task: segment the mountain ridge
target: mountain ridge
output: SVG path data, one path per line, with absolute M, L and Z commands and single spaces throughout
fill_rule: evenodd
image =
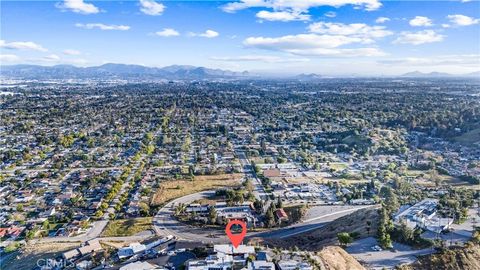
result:
M 7 77 L 26 78 L 59 79 L 76 78 L 80 79 L 85 78 L 104 78 L 109 77 L 113 79 L 129 78 L 133 77 L 137 78 L 154 79 L 190 79 L 194 80 L 203 79 L 232 79 L 252 76 L 246 71 L 240 72 L 218 69 L 214 69 L 203 67 L 174 65 L 163 67 L 149 67 L 141 65 L 107 63 L 99 66 L 85 67 L 78 67 L 71 65 L 56 65 L 52 66 L 30 65 L 23 64 L 21 65 L 10 65 L 1 67 L 1 75 Z
M 410 72 L 400 75 L 400 77 L 415 77 L 419 78 L 422 77 L 429 78 L 438 77 L 436 78 L 443 77 L 480 77 L 480 71 L 465 74 L 457 75 L 441 72 L 428 72 L 430 73 L 421 72 L 417 70 L 417 71 Z
M 346 77 L 351 78 L 372 77 L 374 76 L 325 76 L 315 73 L 302 73 L 297 75 L 281 76 L 270 75 L 264 76 L 257 74 L 253 74 L 247 71 L 242 72 L 188 65 L 171 65 L 163 67 L 150 67 L 141 65 L 131 64 L 106 63 L 98 66 L 80 67 L 63 64 L 51 66 L 34 65 L 30 64 L 6 65 L 0 65 L 0 76 L 8 78 L 35 79 L 121 79 L 186 80 L 223 79 L 248 79 L 257 78 L 288 79 L 309 82 L 318 81 L 330 78 L 342 78 Z M 418 71 L 414 71 L 399 75 L 383 76 L 378 77 L 420 78 L 451 78 L 455 77 L 476 78 L 480 78 L 480 71 L 465 74 L 457 75 L 439 72 L 433 72 L 427 73 Z

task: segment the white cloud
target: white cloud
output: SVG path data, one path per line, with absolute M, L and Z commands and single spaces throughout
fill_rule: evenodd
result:
M 472 67 L 476 67 L 480 66 L 480 54 L 469 54 L 467 55 L 438 55 L 434 57 L 414 57 L 400 58 L 388 59 L 377 62 L 387 65 L 393 65 L 416 66 L 455 66 Z
M 379 24 L 384 23 L 391 20 L 389 19 L 391 18 L 385 17 L 379 17 L 374 21 Z
M 266 49 L 276 49 L 288 51 L 293 50 L 299 49 L 324 48 L 335 48 L 344 45 L 361 42 L 362 40 L 361 38 L 333 35 L 302 34 L 296 35 L 290 35 L 273 38 L 267 37 L 250 37 L 244 40 L 244 45 L 251 47 L 261 48 Z
M 242 55 L 244 56 L 226 57 L 211 57 L 212 60 L 230 62 L 256 62 L 277 63 L 282 63 L 303 62 L 307 62 L 311 60 L 307 58 L 283 58 L 275 56 L 261 55 Z
M 5 62 L 16 62 L 20 60 L 20 59 L 17 55 L 9 54 L 0 54 L 0 61 Z
M 213 30 L 209 30 L 211 29 L 207 30 L 203 33 L 194 33 L 190 32 L 189 35 L 189 36 L 196 37 L 194 36 L 209 38 L 214 38 L 219 36 L 219 33 Z
M 386 27 L 382 26 L 371 26 L 361 23 L 346 24 L 340 23 L 336 23 L 318 22 L 312 24 L 308 26 L 310 32 L 320 34 L 350 36 L 362 38 L 365 43 L 371 43 L 374 41 L 370 39 L 380 38 L 391 35 L 394 33 L 386 29 Z
M 359 37 L 336 35 L 301 34 L 297 35 L 289 35 L 275 38 L 263 37 L 250 37 L 244 40 L 243 44 L 248 47 L 270 50 L 287 52 L 298 55 L 334 56 L 338 57 L 343 56 L 380 56 L 386 54 L 375 48 L 355 48 L 349 49 L 337 48 L 344 45 L 357 43 L 361 43 L 365 40 Z
M 80 51 L 72 49 L 67 49 L 63 51 L 63 54 L 68 55 L 80 55 L 81 53 Z
M 437 33 L 435 31 L 431 30 L 423 30 L 425 31 L 412 32 L 404 31 L 406 32 L 401 32 L 400 35 L 393 43 L 398 44 L 409 44 L 418 45 L 428 43 L 439 42 L 443 40 L 445 36 Z
M 72 12 L 84 14 L 95 14 L 100 12 L 99 8 L 90 3 L 86 3 L 82 0 L 66 0 L 62 2 L 64 3 L 58 3 L 57 2 L 56 7 L 61 9 L 64 10 L 71 10 Z
M 323 48 L 301 49 L 291 50 L 290 52 L 297 55 L 314 56 L 338 57 L 376 57 L 388 55 L 386 53 L 377 48 L 368 47 L 366 48 L 335 48 L 336 49 Z
M 457 14 L 453 15 L 448 15 L 447 17 L 450 21 L 453 24 L 457 26 L 465 26 L 474 25 L 480 23 L 480 19 L 476 19 L 468 16 Z
M 356 8 L 363 8 L 370 11 L 372 10 L 376 10 L 382 6 L 379 0 L 240 0 L 240 1 L 228 3 L 222 6 L 223 11 L 233 13 L 239 10 L 251 8 L 263 8 L 272 9 L 272 11 L 263 10 L 257 13 L 257 17 L 267 20 L 286 21 L 310 20 L 310 15 L 308 15 L 309 9 L 314 7 L 325 6 L 340 7 L 346 5 L 352 5 Z M 330 15 L 334 17 L 332 13 L 327 13 L 326 16 Z
M 277 11 L 289 10 L 302 11 L 308 11 L 308 9 L 315 7 L 323 6 L 327 6 L 340 7 L 346 5 L 353 5 L 359 7 L 363 7 L 367 10 L 375 10 L 381 7 L 383 5 L 377 0 L 241 0 L 238 2 L 234 2 L 226 4 L 221 8 L 226 12 L 235 12 L 239 10 L 250 8 L 270 8 Z
M 52 54 L 41 57 L 26 59 L 27 62 L 31 62 L 45 64 L 70 64 L 84 66 L 89 62 L 88 60 L 80 58 L 67 58 L 65 59 L 55 54 Z
M 299 12 L 283 11 L 277 11 L 269 12 L 271 11 L 262 10 L 262 11 L 257 12 L 256 17 L 263 20 L 274 21 L 305 21 L 310 20 L 310 15 L 306 14 L 303 14 Z
M 159 31 L 155 32 L 155 35 L 163 37 L 167 37 L 178 36 L 181 34 L 179 32 L 171 28 L 165 28 L 161 31 Z
M 43 61 L 48 62 L 56 62 L 60 61 L 61 58 L 58 55 L 54 54 L 49 54 L 51 55 L 44 56 L 42 59 Z
M 419 26 L 432 26 L 433 24 L 431 19 L 427 17 L 421 16 L 416 16 L 416 17 L 410 20 L 409 23 L 412 26 L 418 27 Z
M 375 47 L 345 48 L 340 48 L 343 46 L 357 44 L 374 44 L 376 39 L 382 38 L 393 34 L 393 32 L 387 30 L 385 26 L 371 26 L 361 23 L 345 24 L 341 23 L 317 22 L 308 26 L 310 33 L 306 34 L 289 35 L 277 37 L 250 37 L 244 40 L 243 44 L 247 47 L 285 52 L 297 55 L 308 56 L 327 56 L 338 57 L 361 56 L 382 56 L 387 54 Z
M 90 23 L 84 24 L 80 23 L 76 23 L 75 26 L 80 28 L 89 29 L 111 30 L 114 30 L 125 31 L 130 29 L 130 26 L 122 25 L 108 25 L 100 23 Z
M 140 0 L 140 7 L 141 5 L 140 11 L 141 11 L 145 14 L 154 16 L 158 15 L 161 15 L 164 11 L 166 7 L 163 4 L 155 2 L 156 1 L 150 0 Z
M 330 18 L 333 18 L 337 16 L 336 12 L 330 11 L 326 13 L 323 15 Z
M 22 50 L 32 50 L 44 52 L 49 51 L 40 45 L 30 41 L 26 41 L 8 42 L 3 41 L 5 40 L 0 40 L 0 47 L 9 49 Z

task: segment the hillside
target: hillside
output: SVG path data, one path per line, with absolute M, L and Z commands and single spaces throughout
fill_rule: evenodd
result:
M 444 251 L 440 253 L 424 256 L 419 258 L 419 260 L 411 264 L 398 267 L 398 269 L 403 270 L 424 270 L 431 269 L 454 270 L 460 269 L 465 270 L 475 270 L 480 269 L 480 246 L 471 244 L 467 247 L 455 247 Z
M 353 232 L 357 233 L 359 238 L 375 235 L 377 230 L 378 224 L 372 221 L 378 220 L 378 209 L 361 209 L 349 215 L 337 219 L 318 229 L 307 232 L 289 237 L 280 239 L 266 239 L 265 243 L 285 248 L 296 246 L 301 250 L 314 251 L 320 251 L 323 247 L 337 244 L 337 233 L 344 232 L 352 233 Z M 370 226 L 366 223 L 370 221 Z
M 323 266 L 321 269 L 330 270 L 361 270 L 365 269 L 354 257 L 349 254 L 343 249 L 337 246 L 328 246 L 320 251 L 318 254 Z

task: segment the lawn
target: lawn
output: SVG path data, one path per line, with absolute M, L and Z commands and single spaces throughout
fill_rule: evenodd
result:
M 162 205 L 171 200 L 177 198 L 187 195 L 202 191 L 222 188 L 239 186 L 241 182 L 242 174 L 222 174 L 218 175 L 209 175 L 195 176 L 194 180 L 174 180 L 162 182 L 153 197 L 152 200 L 152 205 Z
M 102 233 L 103 238 L 104 237 L 128 236 L 134 235 L 140 232 L 148 230 L 152 228 L 152 217 L 145 217 L 143 218 L 122 219 L 116 220 L 112 220 L 111 219 Z

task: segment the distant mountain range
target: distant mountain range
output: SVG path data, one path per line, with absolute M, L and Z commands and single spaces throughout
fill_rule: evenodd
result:
M 325 77 L 321 75 L 313 73 L 305 74 L 305 73 L 293 76 L 263 76 L 256 74 L 252 74 L 246 71 L 239 72 L 186 65 L 173 65 L 161 68 L 138 65 L 117 64 L 110 63 L 99 66 L 87 67 L 78 67 L 70 65 L 41 66 L 39 65 L 14 65 L 0 66 L 0 76 L 7 78 L 48 80 L 49 79 L 98 79 L 105 80 L 110 79 L 163 80 L 199 80 L 222 79 L 238 79 L 271 78 L 295 80 L 308 82 L 317 81 L 333 77 Z M 437 72 L 425 73 L 415 71 L 392 77 L 419 78 L 440 78 L 457 77 L 480 78 L 480 71 L 462 75 L 455 75 Z M 348 78 L 362 77 L 364 76 L 348 76 Z
M 251 77 L 247 71 L 241 72 L 237 72 L 225 70 L 183 65 L 174 65 L 160 68 L 137 65 L 115 64 L 110 63 L 99 66 L 87 67 L 77 67 L 69 65 L 42 66 L 38 65 L 16 65 L 2 66 L 0 72 L 3 77 L 30 79 L 128 79 L 152 79 L 183 80 L 221 79 L 230 79 Z
M 322 79 L 323 77 L 320 75 L 313 73 L 307 74 L 304 73 L 297 75 L 292 78 L 301 81 L 314 81 Z
M 417 71 L 413 71 L 415 72 L 404 73 L 406 74 L 401 75 L 401 77 L 421 78 L 432 78 L 451 77 L 471 77 L 480 78 L 480 71 L 466 74 L 458 75 L 448 74 L 450 73 L 435 72 L 425 73 Z

